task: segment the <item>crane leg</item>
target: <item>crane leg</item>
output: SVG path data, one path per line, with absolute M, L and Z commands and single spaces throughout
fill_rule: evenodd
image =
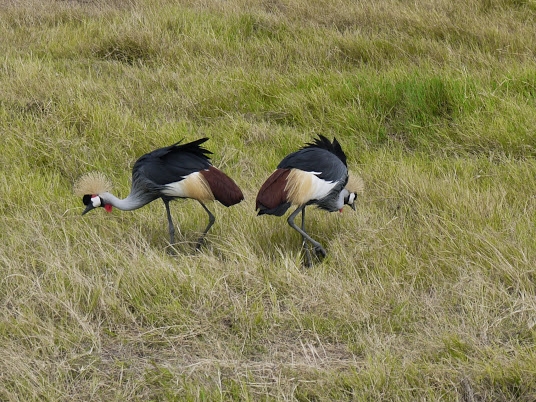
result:
M 305 258 L 305 266 L 310 268 L 311 264 L 312 266 L 310 253 L 306 238 L 302 236 L 303 240 L 302 245 L 303 250 L 304 248 Z M 305 208 L 303 208 L 302 211 L 301 216 L 302 214 L 302 221 L 301 228 L 305 233 Z
M 327 254 L 325 250 L 321 245 L 321 244 L 316 241 L 310 237 L 307 233 L 296 225 L 294 221 L 298 213 L 302 212 L 306 205 L 302 205 L 295 210 L 289 217 L 287 221 L 290 226 L 301 234 L 303 238 L 309 241 L 313 245 L 314 249 L 317 254 L 321 254 L 322 257 L 325 257 Z
M 204 208 L 207 213 L 209 217 L 209 222 L 207 226 L 202 234 L 198 240 L 198 241 L 195 248 L 197 250 L 199 250 L 204 241 L 204 239 L 207 233 L 215 221 L 215 217 L 214 216 L 210 211 L 204 204 L 203 202 L 199 201 L 199 202 L 203 208 Z
M 173 245 L 174 243 L 174 238 L 175 230 L 172 219 L 170 211 L 169 202 L 170 200 L 163 199 L 164 204 L 165 204 L 168 222 L 169 228 L 170 244 Z

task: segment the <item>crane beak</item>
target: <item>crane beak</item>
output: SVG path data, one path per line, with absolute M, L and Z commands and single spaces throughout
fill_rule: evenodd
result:
M 349 204 L 349 205 L 352 209 L 353 210 L 355 211 L 356 210 L 355 203 L 351 203 L 353 204 Z
M 95 208 L 92 204 L 93 203 L 89 203 L 86 207 L 86 208 L 82 213 L 82 215 L 84 215 L 90 211 Z

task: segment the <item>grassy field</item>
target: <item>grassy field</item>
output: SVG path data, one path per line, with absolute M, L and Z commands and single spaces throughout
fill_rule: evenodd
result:
M 0 401 L 282 400 L 287 401 L 534 401 L 536 397 L 536 4 L 535 0 L 417 1 L 384 0 L 361 2 L 348 0 L 60 1 L 17 0 L 0 3 Z M 195 201 L 176 201 L 171 207 L 179 232 L 178 255 L 170 255 L 164 205 L 158 201 L 134 212 L 98 210 L 82 217 L 83 202 L 73 195 L 73 184 L 84 172 L 103 171 L 113 182 L 115 195 L 127 196 L 133 162 L 145 152 L 183 139 L 192 140 L 207 136 L 215 165 L 233 177 L 247 198 L 235 207 L 211 206 L 217 219 L 200 253 L 193 252 L 192 243 L 206 224 L 206 214 Z M 340 215 L 309 209 L 308 229 L 329 251 L 325 261 L 303 269 L 300 238 L 282 218 L 255 215 L 255 193 L 282 158 L 319 134 L 338 139 L 347 153 L 350 170 L 363 177 L 366 187 L 354 213 L 348 208 Z

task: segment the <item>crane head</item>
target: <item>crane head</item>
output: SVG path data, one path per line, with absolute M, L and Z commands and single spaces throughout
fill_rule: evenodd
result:
M 357 194 L 354 192 L 349 192 L 348 189 L 344 188 L 341 193 L 340 196 L 339 212 L 343 213 L 342 212 L 344 205 L 349 205 L 355 212 L 355 199 L 357 198 Z
M 100 207 L 104 207 L 107 212 L 111 212 L 112 206 L 105 203 L 100 195 L 110 191 L 112 186 L 110 182 L 102 173 L 96 172 L 90 172 L 81 177 L 75 184 L 74 189 L 75 194 L 82 197 L 82 201 L 86 207 L 82 214 L 83 215 L 95 208 Z
M 355 211 L 356 207 L 355 206 L 355 201 L 358 195 L 362 193 L 364 188 L 364 184 L 362 178 L 354 175 L 350 175 L 346 186 L 343 190 L 344 200 L 344 204 L 349 206 Z
M 93 209 L 100 207 L 104 207 L 107 212 L 111 212 L 112 210 L 112 205 L 110 204 L 106 204 L 102 198 L 98 195 L 91 195 L 87 194 L 83 196 L 82 200 L 84 204 L 86 207 L 82 214 L 83 215 L 92 210 Z

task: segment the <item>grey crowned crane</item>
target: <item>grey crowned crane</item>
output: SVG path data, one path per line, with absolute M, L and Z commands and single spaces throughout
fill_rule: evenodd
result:
M 185 144 L 176 143 L 170 146 L 155 150 L 140 157 L 135 163 L 132 170 L 132 181 L 130 194 L 125 199 L 120 199 L 109 192 L 111 188 L 110 182 L 101 173 L 89 173 L 80 178 L 75 187 L 75 192 L 78 196 L 82 196 L 82 201 L 86 207 L 82 215 L 98 207 L 102 207 L 110 213 L 113 207 L 126 211 L 138 209 L 159 198 L 163 200 L 166 209 L 169 228 L 170 243 L 174 245 L 174 235 L 175 231 L 170 211 L 169 202 L 179 198 L 189 198 L 197 200 L 208 214 L 209 221 L 207 226 L 196 244 L 196 250 L 200 248 L 207 233 L 215 221 L 215 217 L 206 206 L 206 202 L 216 200 L 228 207 L 236 204 L 243 200 L 243 193 L 233 180 L 212 165 L 208 155 L 213 153 L 200 146 L 209 139 L 204 138 Z
M 293 205 L 298 206 L 290 215 L 287 220 L 289 225 L 302 235 L 306 259 L 305 266 L 311 266 L 311 258 L 307 246 L 307 242 L 311 243 L 316 254 L 324 258 L 327 253 L 320 243 L 312 238 L 305 230 L 305 206 L 313 205 L 330 212 L 341 211 L 345 204 L 355 210 L 354 203 L 358 194 L 363 191 L 363 182 L 361 178 L 355 177 L 350 178 L 347 167 L 346 156 L 337 140 L 330 141 L 321 134 L 315 141 L 288 155 L 280 162 L 277 168 L 261 187 L 256 198 L 256 209 L 259 215 L 267 214 L 281 216 Z M 299 228 L 295 222 L 295 217 L 302 212 L 302 224 Z

